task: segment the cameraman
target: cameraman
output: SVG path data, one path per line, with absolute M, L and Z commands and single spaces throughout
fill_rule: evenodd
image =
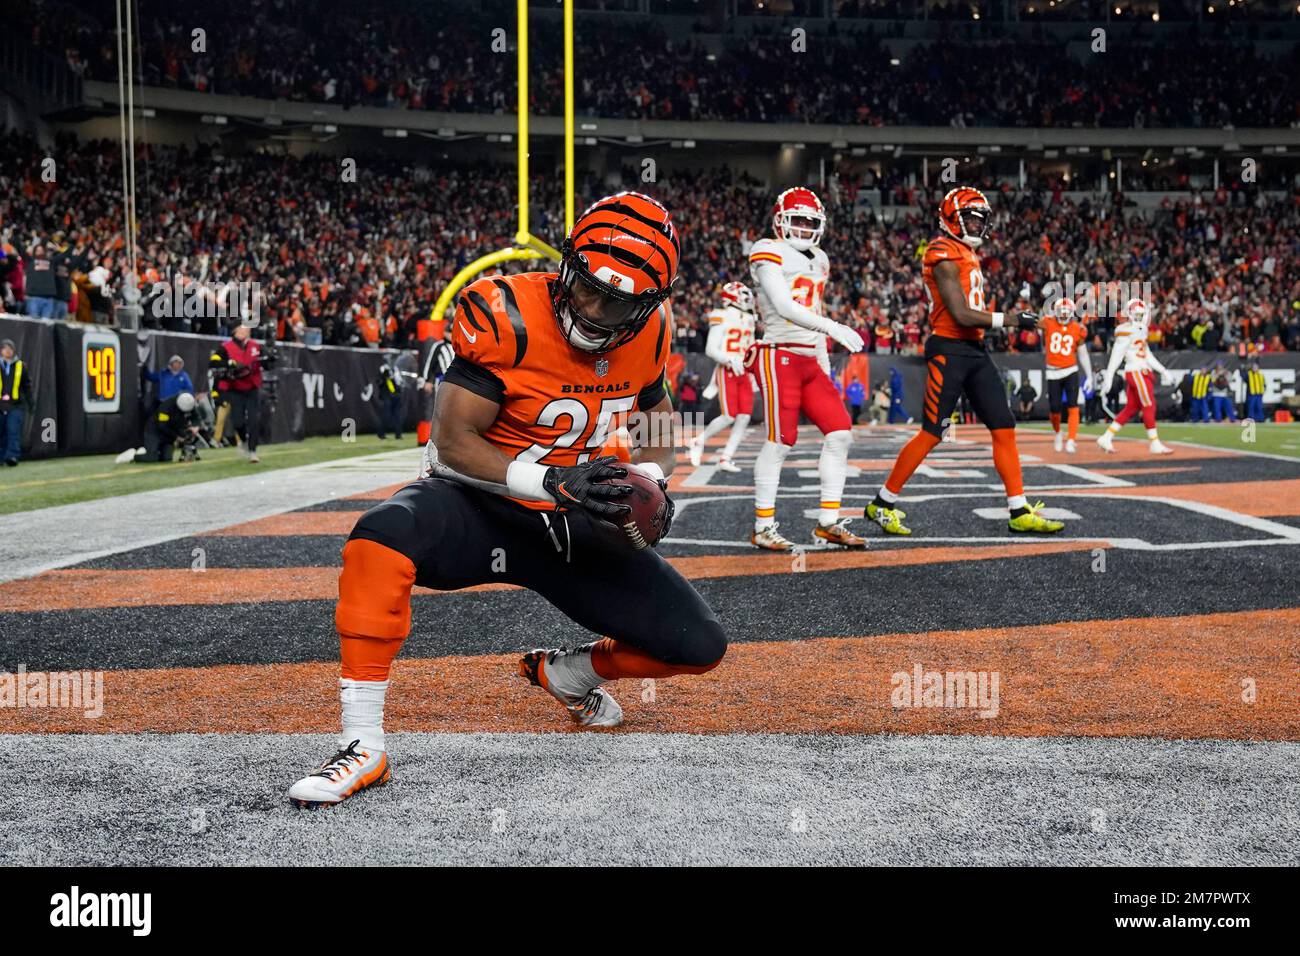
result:
M 224 374 L 218 379 L 217 388 L 230 407 L 229 418 L 238 434 L 242 434 L 248 459 L 252 464 L 261 461 L 256 453 L 261 421 L 261 388 L 263 380 L 261 354 L 263 346 L 251 337 L 249 327 L 241 323 L 233 329 L 231 338 L 222 344 L 220 350 L 225 356 Z
M 185 391 L 177 393 L 161 401 L 145 425 L 144 449 L 133 456 L 134 462 L 172 462 L 176 444 L 182 445 L 182 459 L 188 462 L 197 458 L 198 429 L 197 402 L 193 393 Z M 120 456 L 118 460 L 124 459 L 129 452 Z

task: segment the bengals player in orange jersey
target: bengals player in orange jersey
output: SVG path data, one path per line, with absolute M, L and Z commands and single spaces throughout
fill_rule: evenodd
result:
M 411 586 L 448 590 L 498 581 L 534 590 L 576 622 L 605 638 L 573 650 L 537 649 L 522 657 L 520 674 L 558 699 L 575 722 L 586 727 L 612 727 L 622 721 L 621 707 L 601 686 L 608 680 L 704 673 L 717 665 L 726 650 L 726 634 L 695 588 L 654 551 L 613 547 L 605 519 L 618 519 L 630 509 L 618 499 L 632 490 L 616 457 L 600 455 L 614 419 L 636 411 L 671 420 L 665 373 L 673 332 L 668 300 L 678 269 L 680 242 L 667 210 L 649 197 L 627 191 L 600 200 L 582 214 L 563 245 L 559 272 L 479 279 L 461 293 L 455 313 L 453 339 L 456 355 L 437 393 L 434 428 L 435 474 L 407 486 L 359 519 L 345 547 L 335 620 L 341 643 L 342 732 L 337 753 L 288 792 L 295 806 L 331 805 L 390 777 L 382 720 L 390 667 L 411 625 Z M 644 430 L 651 438 L 630 454 L 633 462 L 665 483 L 677 455 L 671 426 Z
M 941 437 L 960 395 L 965 395 L 977 417 L 990 429 L 994 462 L 1005 487 L 1009 511 L 1009 530 L 1016 532 L 1057 532 L 1064 524 L 1038 515 L 1041 504 L 1030 506 L 1024 494 L 1012 415 L 1002 379 L 983 345 L 985 330 L 1004 327 L 1004 313 L 986 311 L 986 288 L 976 251 L 987 236 L 992 210 L 982 191 L 969 187 L 957 187 L 944 196 L 939 209 L 940 235 L 927 246 L 923 261 L 923 279 L 930 306 L 931 333 L 925 345 L 927 372 L 922 428 L 900 452 L 884 484 L 866 511 L 888 534 L 911 534 L 902 521 L 906 514 L 895 506 L 904 485 Z M 1013 321 L 1022 329 L 1037 328 L 1040 318 L 1032 312 L 1020 312 Z
M 1056 303 L 1051 314 L 1043 319 L 1042 332 L 1045 348 L 1046 373 L 1050 418 L 1054 433 L 1054 450 L 1076 454 L 1076 443 L 1080 418 L 1079 395 L 1081 367 L 1086 380 L 1091 380 L 1092 370 L 1087 348 L 1087 330 L 1076 317 L 1076 305 L 1070 298 L 1061 298 Z M 1061 433 L 1062 408 L 1066 411 L 1068 423 L 1068 438 Z

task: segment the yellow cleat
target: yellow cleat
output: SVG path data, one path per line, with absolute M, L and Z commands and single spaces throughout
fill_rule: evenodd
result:
M 1049 519 L 1039 516 L 1037 512 L 1044 507 L 1042 501 L 1029 506 L 1025 513 L 1009 519 L 1009 531 L 1020 533 L 1053 533 L 1061 531 L 1064 527 L 1064 523 L 1058 520 Z
M 883 507 L 871 503 L 867 505 L 866 514 L 867 518 L 876 522 L 886 533 L 900 535 L 911 535 L 911 529 L 906 527 L 902 524 L 902 519 L 906 517 L 906 513 L 900 509 Z

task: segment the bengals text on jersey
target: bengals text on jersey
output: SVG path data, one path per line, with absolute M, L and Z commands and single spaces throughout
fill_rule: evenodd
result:
M 927 247 L 923 259 L 923 281 L 930 309 L 930 322 L 933 335 L 978 342 L 983 340 L 984 331 L 981 327 L 963 326 L 952 317 L 942 300 L 933 272 L 935 266 L 942 261 L 951 261 L 957 264 L 959 271 L 959 281 L 968 305 L 973 309 L 987 311 L 985 282 L 976 253 L 967 245 L 950 236 L 940 236 L 931 241 Z
M 671 308 L 664 302 L 632 340 L 614 350 L 590 353 L 571 346 L 556 321 L 553 308 L 555 273 L 526 273 L 517 275 L 479 279 L 462 290 L 455 313 L 452 342 L 457 356 L 443 379 L 500 404 L 499 415 L 483 437 L 514 461 L 569 467 L 599 456 L 617 422 L 634 410 L 646 411 L 660 403 L 666 394 L 665 372 L 672 336 Z M 552 503 L 512 499 L 535 510 L 551 510 Z

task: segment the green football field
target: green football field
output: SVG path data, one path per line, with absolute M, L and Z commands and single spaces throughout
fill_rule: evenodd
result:
M 1255 424 L 1252 429 L 1239 423 L 1178 424 L 1160 422 L 1158 426 L 1161 439 L 1165 441 L 1186 442 L 1232 450 L 1281 455 L 1300 459 L 1300 423 L 1280 424 L 1271 422 Z M 1130 424 L 1121 429 L 1120 438 L 1145 438 L 1145 433 L 1140 424 Z M 1080 425 L 1080 435 L 1096 436 L 1103 432 L 1105 425 Z M 1050 431 L 1050 426 L 1045 423 L 1034 422 L 1017 426 L 1021 428 Z
M 235 448 L 203 449 L 199 460 L 191 463 L 115 464 L 113 455 L 76 456 L 23 462 L 18 468 L 0 468 L 0 515 L 249 474 L 262 470 L 273 470 L 414 447 L 414 438 L 382 441 L 369 434 L 346 442 L 339 436 L 312 437 L 300 442 L 260 446 L 260 464 L 252 464 Z

